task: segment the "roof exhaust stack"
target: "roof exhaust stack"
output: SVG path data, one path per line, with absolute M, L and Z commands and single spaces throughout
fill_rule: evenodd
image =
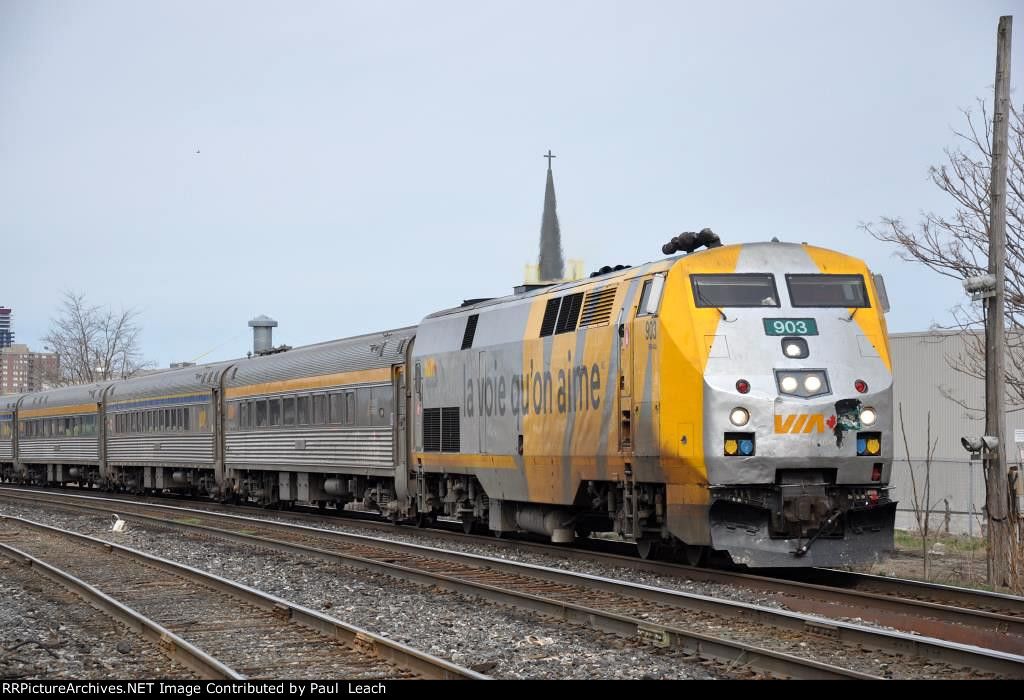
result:
M 248 325 L 253 328 L 253 355 L 260 355 L 267 354 L 273 351 L 272 329 L 278 325 L 277 321 L 265 315 L 261 315 L 248 322 Z
M 718 235 L 713 233 L 710 228 L 704 228 L 699 233 L 689 232 L 684 232 L 672 238 L 669 242 L 662 246 L 662 252 L 666 255 L 671 255 L 677 252 L 691 253 L 699 247 L 704 246 L 708 248 L 720 247 L 722 244 Z

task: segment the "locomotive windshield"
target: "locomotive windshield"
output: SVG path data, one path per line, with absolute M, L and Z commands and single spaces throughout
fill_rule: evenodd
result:
M 794 307 L 826 307 L 865 308 L 871 307 L 862 275 L 818 274 L 787 274 L 786 278 L 791 302 Z
M 744 274 L 713 274 L 691 275 L 695 302 L 697 307 L 711 308 L 732 307 L 779 307 L 779 301 L 773 275 L 760 273 Z

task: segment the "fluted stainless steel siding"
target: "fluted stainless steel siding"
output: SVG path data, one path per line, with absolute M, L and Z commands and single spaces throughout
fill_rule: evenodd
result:
M 13 440 L 0 440 L 0 461 L 13 461 Z
M 230 366 L 231 362 L 221 362 L 208 365 L 195 366 L 176 370 L 169 370 L 116 383 L 107 394 L 108 403 L 114 404 L 125 401 L 130 401 L 175 394 L 209 392 L 218 385 L 220 372 Z
M 346 428 L 306 430 L 270 430 L 228 433 L 226 437 L 226 465 L 233 468 L 245 468 L 249 465 L 260 466 L 315 466 L 331 468 L 394 468 L 392 432 L 390 427 Z M 303 448 L 297 447 L 297 441 L 303 441 Z
M 19 408 L 23 411 L 28 411 L 46 408 L 55 408 L 67 406 L 74 406 L 84 404 L 95 404 L 101 401 L 103 391 L 111 382 L 67 387 L 28 394 L 24 396 Z
M 98 439 L 94 437 L 76 437 L 74 438 L 20 438 L 19 443 L 19 461 L 33 463 L 54 463 L 89 462 L 98 463 Z
M 214 459 L 214 439 L 211 433 L 199 434 L 176 434 L 113 436 L 107 443 L 107 458 L 109 463 L 117 465 L 145 465 L 151 463 L 165 463 L 169 462 L 202 466 L 212 466 Z
M 282 353 L 238 361 L 225 377 L 224 386 L 230 388 L 292 379 L 313 377 L 360 370 L 381 368 L 403 363 L 406 346 L 415 333 L 415 326 L 293 349 Z
M 16 408 L 18 400 L 26 394 L 9 394 L 0 396 L 0 410 L 12 411 Z

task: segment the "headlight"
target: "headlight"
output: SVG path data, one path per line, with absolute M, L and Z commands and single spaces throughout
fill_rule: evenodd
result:
M 790 393 L 794 392 L 798 386 L 798 382 L 795 376 L 787 375 L 780 380 L 780 385 L 783 391 Z
M 749 420 L 749 413 L 746 409 L 739 407 L 733 409 L 730 415 L 730 421 L 736 426 L 740 427 L 746 425 Z
M 864 408 L 860 414 L 860 420 L 862 425 L 871 426 L 876 422 L 877 416 L 875 410 L 872 408 Z
M 805 389 L 809 392 L 813 393 L 818 391 L 822 385 L 821 379 L 817 376 L 813 375 L 806 376 L 804 383 Z
M 781 348 L 785 357 L 795 359 L 801 359 L 809 356 L 809 348 L 806 340 L 801 337 L 784 337 L 781 342 Z

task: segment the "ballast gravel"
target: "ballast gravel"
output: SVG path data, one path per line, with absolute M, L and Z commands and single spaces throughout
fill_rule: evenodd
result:
M 28 567 L 0 555 L 0 678 L 7 680 L 79 680 L 113 678 L 136 680 L 155 678 L 174 679 L 196 678 L 190 670 L 170 660 L 152 644 L 77 596 Z
M 47 510 L 44 517 L 39 509 L 0 502 L 0 513 L 35 520 L 121 544 L 199 568 L 279 596 L 402 643 L 497 678 L 524 679 L 711 679 L 723 676 L 723 669 L 674 650 L 665 650 L 435 588 L 413 585 L 387 576 L 275 552 L 254 552 L 254 548 L 188 536 L 148 527 L 126 515 L 128 529 L 114 534 L 107 517 Z M 0 611 L 7 604 L 0 598 Z

